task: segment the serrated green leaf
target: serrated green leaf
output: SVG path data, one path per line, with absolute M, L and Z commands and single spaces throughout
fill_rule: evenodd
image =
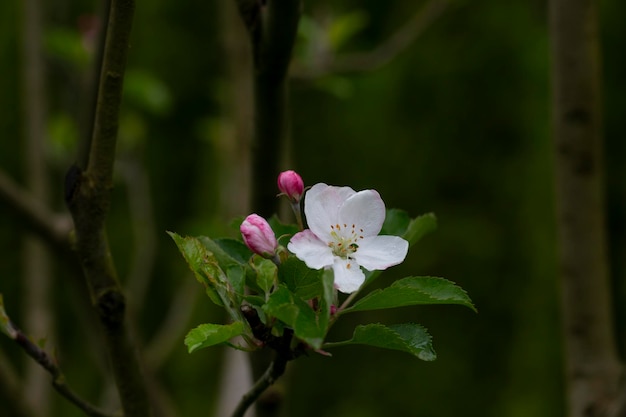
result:
M 290 292 L 285 285 L 280 285 L 271 295 L 268 301 L 263 307 L 266 314 L 277 318 L 293 329 L 294 333 L 297 337 L 316 349 L 319 349 L 323 341 L 326 331 L 326 327 L 321 327 L 318 322 L 318 316 L 311 306 L 299 297 Z
M 432 361 L 436 359 L 436 354 L 433 348 L 431 336 L 423 326 L 411 323 L 386 326 L 381 324 L 370 324 L 357 326 L 351 339 L 347 341 L 325 344 L 324 349 L 329 348 L 353 344 L 360 344 L 401 351 L 406 352 L 424 361 Z
M 322 270 L 313 270 L 307 267 L 306 264 L 294 256 L 289 256 L 281 265 L 278 271 L 278 280 L 286 285 L 289 290 L 297 296 L 305 300 L 312 299 L 321 296 L 323 291 L 321 278 Z
M 12 339 L 16 339 L 17 333 L 10 320 L 5 310 L 2 293 L 0 296 L 0 331 L 5 334 Z
M 342 313 L 357 311 L 383 309 L 415 305 L 448 304 L 457 304 L 465 306 L 475 311 L 476 310 L 467 293 L 461 288 L 452 282 L 442 278 L 434 277 L 408 277 L 395 282 L 390 286 L 384 289 L 375 290 L 358 301 L 350 308 L 342 311 Z
M 432 213 L 427 213 L 416 218 L 411 221 L 402 237 L 408 241 L 410 246 L 412 246 L 420 240 L 423 236 L 437 229 L 437 221 L 436 216 Z
M 220 238 L 222 239 L 213 239 L 213 241 L 230 259 L 235 261 L 241 264 L 246 264 L 249 260 L 252 255 L 252 253 L 248 247 L 242 242 L 238 240 L 232 239 Z
M 406 211 L 398 209 L 388 209 L 386 212 L 386 216 L 382 228 L 380 232 L 381 235 L 386 235 L 403 236 L 407 230 L 412 220 Z
M 216 305 L 224 307 L 229 302 L 221 296 L 219 289 L 225 286 L 222 277 L 223 273 L 219 267 L 215 258 L 196 237 L 183 237 L 173 232 L 166 232 L 171 236 L 195 277 L 200 283 L 204 285 L 206 292 L 209 297 Z
M 435 230 L 437 226 L 437 221 L 434 213 L 428 213 L 420 216 L 414 219 L 410 219 L 409 215 L 402 210 L 394 209 L 388 209 L 384 223 L 380 234 L 385 235 L 393 235 L 402 237 L 409 242 L 409 246 L 412 246 L 428 233 Z M 367 286 L 377 278 L 382 272 L 380 269 L 373 271 L 365 271 L 365 282 L 363 287 Z
M 210 324 L 203 324 L 191 330 L 187 335 L 184 342 L 188 348 L 188 352 L 192 353 L 200 349 L 226 342 L 236 336 L 243 334 L 245 330 L 245 325 L 241 322 L 238 321 L 228 325 Z
M 248 263 L 253 254 L 244 243 L 233 239 L 211 239 L 205 236 L 197 237 L 202 243 L 215 257 L 218 263 L 223 270 L 227 270 L 232 266 L 237 265 L 243 267 L 245 272 L 245 280 L 244 285 L 247 284 L 256 290 L 256 275 Z M 240 295 L 241 293 L 238 286 L 239 282 L 230 283 Z
M 277 266 L 270 260 L 259 256 L 255 256 L 253 266 L 257 274 L 257 284 L 266 294 L 270 291 L 276 281 L 277 275 Z
M 253 253 L 241 242 L 231 239 L 214 239 L 204 236 L 200 236 L 196 238 L 204 245 L 206 249 L 212 253 L 222 268 L 226 268 L 232 265 L 246 265 Z

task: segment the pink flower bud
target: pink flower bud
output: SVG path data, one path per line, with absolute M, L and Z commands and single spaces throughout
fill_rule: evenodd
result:
M 291 201 L 296 202 L 300 201 L 301 198 L 304 191 L 304 184 L 302 179 L 299 174 L 292 170 L 288 170 L 283 172 L 279 174 L 277 182 L 279 190 L 288 197 Z
M 267 221 L 256 214 L 251 214 L 243 221 L 240 227 L 244 242 L 250 250 L 266 258 L 272 258 L 275 254 L 278 244 L 274 233 Z

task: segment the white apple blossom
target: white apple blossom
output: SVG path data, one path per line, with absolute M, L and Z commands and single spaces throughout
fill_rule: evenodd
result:
M 349 187 L 339 187 L 318 183 L 306 193 L 304 210 L 309 229 L 304 230 L 293 236 L 287 248 L 311 269 L 333 268 L 335 286 L 340 292 L 351 293 L 358 290 L 366 279 L 361 267 L 370 270 L 382 270 L 400 263 L 405 259 L 409 246 L 407 241 L 397 236 L 378 236 L 386 216 L 385 206 L 379 194 L 374 190 L 355 191 Z

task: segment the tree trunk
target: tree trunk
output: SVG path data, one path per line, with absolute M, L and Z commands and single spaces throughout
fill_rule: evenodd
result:
M 41 0 L 24 0 L 22 7 L 22 87 L 24 163 L 26 188 L 30 190 L 32 196 L 46 206 L 49 199 L 48 177 L 45 158 L 46 114 L 45 70 L 42 47 L 43 31 L 42 4 Z M 49 344 L 53 334 L 53 315 L 49 303 L 49 293 L 51 285 L 51 263 L 49 253 L 43 240 L 30 234 L 25 237 L 23 244 L 23 268 L 24 310 L 25 324 L 30 334 L 37 338 L 46 339 Z M 25 385 L 25 396 L 29 401 L 36 416 L 44 417 L 49 415 L 50 391 L 46 373 L 37 363 L 27 358 Z
M 559 261 L 562 297 L 562 316 L 565 342 L 568 407 L 570 417 L 607 416 L 617 394 L 620 372 L 620 365 L 616 351 L 609 283 L 605 210 L 600 81 L 600 58 L 598 30 L 597 2 L 592 0 L 552 0 L 550 4 L 550 30 L 552 43 L 553 123 L 555 146 L 555 158 L 557 217 L 560 251 Z

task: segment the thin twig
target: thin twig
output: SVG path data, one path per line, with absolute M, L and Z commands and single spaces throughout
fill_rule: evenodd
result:
M 277 354 L 274 360 L 270 364 L 266 371 L 254 385 L 250 391 L 243 396 L 241 401 L 233 413 L 231 417 L 243 417 L 248 408 L 260 397 L 263 392 L 275 382 L 278 378 L 284 374 L 286 368 L 287 360 L 283 355 Z
M 99 409 L 81 398 L 67 383 L 64 375 L 54 359 L 49 356 L 47 352 L 42 349 L 34 343 L 20 330 L 16 328 L 17 333 L 15 339 L 16 343 L 31 357 L 45 369 L 52 377 L 52 383 L 55 390 L 89 416 L 94 417 L 113 417 L 114 415 Z
M 385 41 L 372 50 L 364 52 L 349 53 L 329 57 L 325 55 L 323 60 L 306 68 L 301 65 L 294 64 L 291 69 L 290 74 L 293 78 L 304 79 L 312 79 L 331 74 L 372 71 L 380 68 L 387 64 L 410 46 L 445 10 L 449 4 L 449 0 L 431 0 L 422 7 L 405 25 L 401 27 Z
M 67 252 L 70 246 L 70 240 L 69 236 L 72 228 L 72 222 L 71 217 L 65 214 L 57 214 L 50 211 L 44 206 L 28 192 L 23 189 L 10 178 L 4 171 L 0 170 L 0 198 L 36 233 L 50 243 L 53 247 L 60 248 Z

